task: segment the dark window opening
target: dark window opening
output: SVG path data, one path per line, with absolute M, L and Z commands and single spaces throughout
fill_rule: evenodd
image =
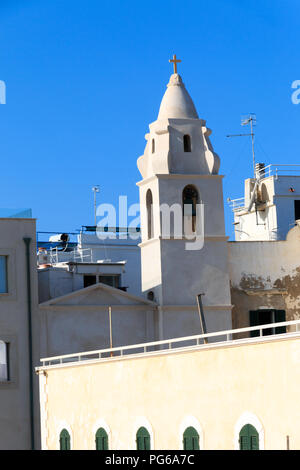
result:
M 184 227 L 184 233 L 189 233 L 189 225 L 191 225 L 192 232 L 196 232 L 196 225 L 197 205 L 199 197 L 198 198 L 198 193 L 195 187 L 191 185 L 189 185 L 184 188 L 182 196 L 183 207 Z
M 153 200 L 152 193 L 150 189 L 149 188 L 146 194 L 146 200 L 147 218 L 148 232 L 147 234 L 149 239 L 153 238 L 154 235 L 153 230 Z
M 85 288 L 92 285 L 96 284 L 97 281 L 96 276 L 97 275 L 84 275 L 84 288 Z
M 119 288 L 120 286 L 120 275 L 103 275 L 99 276 L 99 282 L 110 286 L 112 287 Z
M 155 139 L 152 139 L 152 153 L 155 153 Z
M 300 220 L 300 200 L 295 200 L 294 203 L 294 208 L 295 220 Z
M 185 135 L 184 134 L 183 139 L 184 152 L 191 152 L 191 139 L 189 135 Z
M 286 322 L 286 315 L 284 310 L 264 309 L 266 310 L 262 310 L 250 311 L 250 326 L 256 326 L 269 324 L 273 323 Z M 279 334 L 286 333 L 286 326 L 271 328 L 267 328 L 262 330 L 262 335 L 265 336 L 275 334 Z M 255 337 L 260 335 L 259 330 L 255 331 L 251 331 L 250 334 L 251 337 Z
M 154 301 L 154 293 L 153 291 L 149 291 L 147 294 L 147 299 L 151 301 Z

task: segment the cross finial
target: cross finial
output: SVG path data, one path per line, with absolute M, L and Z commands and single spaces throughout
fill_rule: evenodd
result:
M 182 61 L 176 58 L 176 54 L 174 54 L 173 57 L 173 59 L 170 59 L 169 62 L 172 63 L 173 63 L 174 69 L 174 74 L 177 74 L 177 63 L 181 62 Z

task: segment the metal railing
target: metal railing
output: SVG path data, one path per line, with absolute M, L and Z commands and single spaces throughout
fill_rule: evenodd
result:
M 81 249 L 77 249 L 70 251 L 63 251 L 62 249 L 58 249 L 58 247 L 53 247 L 55 248 L 50 248 L 49 253 L 49 258 L 50 264 L 56 264 L 60 262 L 72 261 L 75 262 L 91 262 L 92 260 L 92 253 L 91 248 Z
M 84 248 L 86 249 L 80 248 L 82 249 L 76 250 L 73 253 L 73 261 L 76 262 L 91 262 L 92 260 L 92 252 L 91 248 Z
M 268 178 L 266 177 L 274 176 L 278 179 L 278 176 L 300 176 L 300 164 L 271 164 L 261 168 L 258 172 L 258 173 L 261 179 Z
M 245 207 L 245 199 L 243 196 L 242 198 L 232 199 L 228 198 L 228 202 L 230 206 L 233 211 L 241 209 Z
M 300 164 L 271 164 L 259 169 L 256 173 L 260 180 L 273 176 L 274 176 L 276 180 L 280 176 L 300 176 Z M 228 198 L 228 202 L 230 206 L 233 211 L 237 211 L 243 209 L 245 206 L 245 197 L 233 199 Z
M 133 354 L 135 355 L 152 354 L 165 351 L 166 352 L 173 351 L 177 349 L 188 349 L 201 347 L 205 348 L 213 346 L 220 346 L 242 342 L 257 341 L 257 339 L 262 337 L 272 339 L 278 338 L 279 334 L 263 336 L 263 330 L 270 329 L 274 332 L 276 328 L 291 326 L 295 325 L 295 331 L 280 334 L 280 336 L 300 336 L 300 320 L 293 320 L 284 322 L 274 323 L 250 327 L 220 331 L 205 334 L 169 339 L 158 341 L 98 350 L 44 358 L 39 359 L 42 363 L 42 367 L 62 365 L 68 363 L 75 363 L 94 360 L 110 360 L 113 358 L 119 358 L 123 356 Z M 233 335 L 253 332 L 256 331 L 260 334 L 252 338 L 252 337 L 233 339 Z M 205 340 L 210 339 L 219 338 L 224 337 L 223 341 L 208 342 L 206 345 Z M 172 347 L 180 342 L 181 344 L 174 348 Z M 193 343 L 185 346 L 182 343 Z

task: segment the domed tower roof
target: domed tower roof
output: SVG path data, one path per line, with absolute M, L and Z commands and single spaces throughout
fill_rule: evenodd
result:
M 182 62 L 174 57 L 169 62 L 174 63 L 174 72 L 171 76 L 162 100 L 157 120 L 149 125 L 150 132 L 145 135 L 147 142 L 144 154 L 139 157 L 137 164 L 142 177 L 146 179 L 155 175 L 171 174 L 186 175 L 218 175 L 220 164 L 220 159 L 214 151 L 209 138 L 211 131 L 206 126 L 206 121 L 199 118 L 193 102 L 182 81 L 181 77 L 177 72 L 177 62 Z
M 162 100 L 158 116 L 158 120 L 163 119 L 175 118 L 176 119 L 199 119 L 198 115 L 193 102 L 183 83 L 180 75 L 174 72 L 171 76 L 165 93 Z

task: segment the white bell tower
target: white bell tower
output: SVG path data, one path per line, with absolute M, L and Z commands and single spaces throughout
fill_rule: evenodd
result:
M 218 174 L 220 163 L 219 157 L 215 154 L 209 139 L 211 132 L 206 126 L 206 122 L 199 118 L 192 100 L 187 91 L 177 70 L 177 61 L 174 55 L 174 74 L 172 74 L 160 107 L 158 119 L 150 125 L 150 131 L 145 137 L 147 142 L 144 154 L 139 158 L 137 164 L 143 180 L 138 183 L 140 191 L 142 241 L 140 245 L 142 269 L 142 290 L 149 298 L 153 297 L 159 305 L 159 339 L 201 334 L 196 299 L 197 294 L 204 294 L 203 299 L 204 313 L 208 332 L 231 328 L 231 308 L 227 252 L 227 239 L 225 235 L 222 184 L 222 176 Z M 179 237 L 175 217 L 179 217 L 185 228 Z M 170 233 L 166 221 L 167 208 L 171 214 Z M 178 207 L 182 212 L 178 216 Z

